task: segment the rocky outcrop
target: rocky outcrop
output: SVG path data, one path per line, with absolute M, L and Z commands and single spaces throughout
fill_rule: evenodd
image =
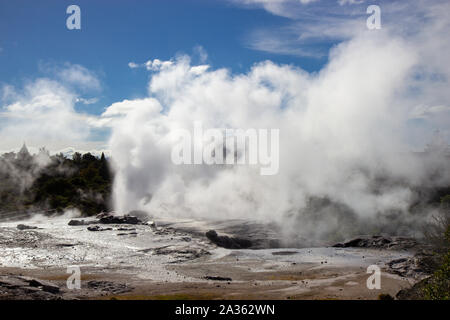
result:
M 140 250 L 143 252 L 151 252 L 156 255 L 166 255 L 171 256 L 175 259 L 170 263 L 177 263 L 196 259 L 211 254 L 207 250 L 200 248 L 195 248 L 188 246 L 165 246 L 163 247 L 155 248 Z
M 241 238 L 224 236 L 219 236 L 215 230 L 211 230 L 207 232 L 206 231 L 206 236 L 209 240 L 215 244 L 220 247 L 223 247 L 229 249 L 244 249 L 249 248 L 252 246 L 252 242 L 250 240 Z
M 93 221 L 90 221 L 80 220 L 72 219 L 74 220 L 70 220 L 68 224 L 70 226 L 82 226 L 94 224 L 97 222 Z
M 396 299 L 401 300 L 424 300 L 424 291 L 425 287 L 429 284 L 430 280 L 430 278 L 428 277 L 416 283 L 410 288 L 406 288 L 399 291 L 396 295 Z
M 135 216 L 130 215 L 116 216 L 109 213 L 102 213 L 96 216 L 98 220 L 87 221 L 83 220 L 78 220 L 74 219 L 69 221 L 68 225 L 73 226 L 82 226 L 96 224 L 132 224 L 134 225 L 139 224 L 143 224 L 142 220 Z M 92 231 L 101 231 L 99 230 L 89 230 Z
M 46 300 L 77 299 L 79 294 L 88 296 L 91 295 L 98 296 L 124 294 L 131 291 L 135 288 L 127 284 L 110 281 L 104 281 L 94 280 L 83 282 L 81 290 L 76 290 L 76 292 L 72 292 L 71 290 L 65 290 L 65 286 L 60 288 L 51 282 L 29 277 L 10 274 L 0 275 L 0 300 Z
M 415 255 L 415 256 L 408 258 L 395 259 L 387 263 L 388 269 L 390 272 L 394 273 L 403 277 L 412 278 L 417 280 L 421 280 L 431 275 L 434 271 L 438 265 L 438 261 L 436 261 L 436 256 L 430 253 L 420 252 Z
M 338 243 L 332 246 L 339 248 L 348 248 L 352 247 L 359 248 L 370 248 L 389 249 L 398 250 L 409 249 L 413 248 L 417 246 L 417 241 L 411 238 L 401 237 L 394 237 L 372 236 L 362 236 L 342 243 Z
M 105 224 L 142 224 L 142 221 L 138 218 L 134 216 L 127 215 L 121 216 L 117 216 L 109 215 L 103 217 L 99 219 L 98 223 Z
M 47 281 L 40 280 L 32 278 L 22 276 L 2 275 L 0 278 L 0 284 L 1 298 L 8 299 L 8 298 L 15 299 L 27 299 L 46 300 L 50 300 L 61 299 L 60 294 L 59 296 L 60 291 L 59 287 Z

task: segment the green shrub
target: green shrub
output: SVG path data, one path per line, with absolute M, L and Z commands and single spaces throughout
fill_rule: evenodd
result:
M 450 251 L 444 256 L 442 265 L 439 268 L 433 275 L 430 279 L 429 283 L 425 286 L 424 291 L 424 295 L 425 299 L 430 300 L 450 300 Z

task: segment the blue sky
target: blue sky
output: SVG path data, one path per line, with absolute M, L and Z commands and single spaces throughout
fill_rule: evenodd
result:
M 309 71 L 318 70 L 326 61 L 326 57 L 303 57 L 265 52 L 248 48 L 245 43 L 248 33 L 259 28 L 283 25 L 287 18 L 274 15 L 260 8 L 244 8 L 227 1 L 215 0 L 195 0 L 111 1 L 75 1 L 81 8 L 82 30 L 68 30 L 65 25 L 68 15 L 65 10 L 74 1 L 32 1 L 28 0 L 10 1 L 1 0 L 0 5 L 0 46 L 2 50 L 0 57 L 0 82 L 19 85 L 30 78 L 46 75 L 42 69 L 41 64 L 63 64 L 67 62 L 81 65 L 96 73 L 102 83 L 101 98 L 98 103 L 89 106 L 89 112 L 100 113 L 104 107 L 119 99 L 140 97 L 146 95 L 146 81 L 149 74 L 141 70 L 130 70 L 127 63 L 131 61 L 143 62 L 156 58 L 166 61 L 181 53 L 192 55 L 196 60 L 195 47 L 202 46 L 208 54 L 208 63 L 217 68 L 226 67 L 235 72 L 246 72 L 254 63 L 268 59 L 279 63 L 296 64 Z M 78 108 L 86 107 L 81 104 Z
M 70 146 L 84 149 L 108 149 L 109 134 L 116 129 L 101 115 L 109 109 L 121 108 L 120 114 L 150 97 L 158 100 L 166 111 L 171 110 L 173 101 L 165 101 L 163 96 L 187 93 L 157 79 L 169 79 L 172 71 L 184 77 L 191 66 L 208 65 L 198 76 L 216 79 L 216 70 L 228 70 L 230 84 L 244 77 L 250 77 L 260 62 L 269 61 L 281 69 L 286 66 L 305 79 L 307 86 L 302 83 L 287 83 L 275 69 L 273 77 L 258 84 L 264 87 L 270 80 L 273 93 L 283 95 L 287 89 L 282 86 L 297 86 L 296 97 L 305 94 L 308 98 L 301 107 L 313 108 L 311 88 L 321 81 L 325 83 L 333 68 L 345 71 L 341 49 L 356 43 L 362 46 L 346 53 L 347 60 L 358 62 L 357 52 L 364 52 L 362 43 L 368 40 L 383 43 L 397 42 L 415 55 L 417 59 L 405 74 L 415 74 L 406 83 L 408 88 L 402 88 L 402 103 L 408 111 L 403 120 L 408 128 L 408 134 L 414 145 L 423 145 L 436 129 L 440 129 L 446 139 L 450 138 L 449 97 L 445 89 L 450 74 L 448 54 L 450 43 L 445 14 L 449 2 L 442 0 L 409 2 L 384 0 L 373 1 L 361 0 L 158 0 L 147 1 L 89 0 L 66 1 L 0 0 L 0 151 L 16 148 L 25 140 L 35 147 L 44 144 L 55 150 Z M 382 30 L 371 31 L 366 27 L 367 9 L 370 4 L 380 5 L 382 12 Z M 66 25 L 66 7 L 76 3 L 81 9 L 81 30 L 67 30 Z M 350 85 L 366 78 L 363 69 L 355 80 L 343 73 L 342 81 L 349 83 L 345 96 L 349 97 L 356 94 Z M 147 63 L 155 60 L 170 62 L 171 68 L 149 68 Z M 345 103 L 336 100 L 336 108 L 346 108 Z M 199 79 L 187 77 L 192 86 Z M 190 57 L 188 64 L 179 57 Z M 66 135 L 61 135 L 62 128 L 68 128 Z M 389 74 L 379 74 L 381 78 L 390 78 Z M 288 101 L 293 97 L 287 96 L 281 101 Z M 212 82 L 205 84 L 205 91 Z M 374 63 L 384 63 L 375 59 Z

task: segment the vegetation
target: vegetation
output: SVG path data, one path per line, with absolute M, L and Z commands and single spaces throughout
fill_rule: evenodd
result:
M 431 277 L 426 282 L 422 291 L 423 297 L 428 300 L 450 300 L 450 196 L 446 196 L 442 198 L 441 209 L 441 216 L 437 219 L 437 223 L 435 233 L 430 236 L 435 249 L 435 253 L 439 262 L 439 266 Z
M 424 293 L 424 298 L 428 300 L 450 300 L 450 253 L 448 252 L 444 255 L 442 264 L 428 281 L 423 291 Z
M 38 155 L 31 156 L 25 147 L 18 153 L 8 153 L 0 156 L 0 216 L 14 211 L 23 212 L 52 209 L 61 212 L 69 208 L 78 208 L 83 215 L 92 215 L 110 209 L 110 199 L 112 184 L 112 177 L 109 167 L 109 162 L 104 155 L 98 158 L 88 153 L 82 155 L 76 152 L 71 159 L 60 154 L 51 157 L 45 149 L 41 149 Z

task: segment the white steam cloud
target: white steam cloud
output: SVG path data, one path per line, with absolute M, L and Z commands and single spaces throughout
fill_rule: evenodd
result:
M 211 70 L 208 65 L 192 66 L 188 57 L 183 56 L 155 70 L 149 84 L 149 98 L 113 104 L 102 116 L 113 128 L 110 146 L 117 173 L 114 190 L 116 211 L 123 212 L 134 209 L 144 209 L 157 216 L 171 215 L 204 217 L 213 219 L 248 218 L 278 222 L 296 229 L 288 231 L 303 235 L 320 237 L 341 223 L 338 212 L 332 212 L 319 221 L 303 215 L 307 207 L 311 208 L 311 197 L 326 199 L 336 204 L 348 211 L 353 219 L 388 221 L 392 215 L 406 219 L 410 206 L 417 200 L 411 186 L 439 186 L 449 182 L 450 172 L 441 172 L 438 179 L 429 180 L 428 166 L 440 167 L 439 158 L 421 160 L 410 152 L 429 138 L 429 132 L 440 127 L 445 136 L 449 127 L 448 97 L 448 68 L 438 69 L 436 63 L 449 62 L 448 51 L 443 51 L 450 43 L 448 35 L 442 25 L 443 18 L 422 25 L 423 30 L 415 36 L 403 37 L 388 31 L 362 33 L 334 48 L 330 54 L 329 63 L 318 73 L 310 74 L 296 67 L 265 62 L 254 65 L 247 74 L 232 74 L 226 69 Z M 206 128 L 249 128 L 280 129 L 280 174 L 273 176 L 260 176 L 258 168 L 243 166 L 175 166 L 170 161 L 171 148 L 176 142 L 175 132 L 179 129 L 191 129 L 197 120 Z M 377 187 L 374 182 L 379 176 L 402 182 Z M 438 30 L 440 44 L 425 41 L 424 34 Z M 442 113 L 437 123 L 428 114 Z M 420 125 L 410 124 L 419 114 L 422 121 Z M 315 214 L 323 216 L 320 207 Z M 194 149 L 201 144 L 197 140 Z

